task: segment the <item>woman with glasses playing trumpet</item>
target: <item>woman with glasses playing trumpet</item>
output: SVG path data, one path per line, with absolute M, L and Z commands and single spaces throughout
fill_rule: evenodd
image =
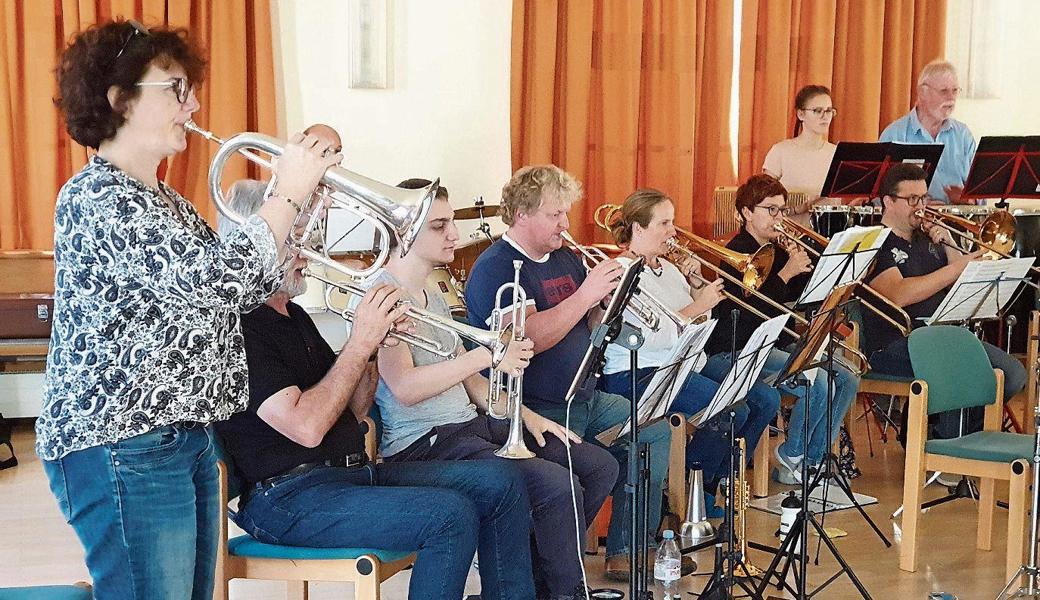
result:
M 626 262 L 642 256 L 646 265 L 640 276 L 640 288 L 651 294 L 676 315 L 690 322 L 708 313 L 723 299 L 721 278 L 694 290 L 682 272 L 699 272 L 699 263 L 686 260 L 678 267 L 664 257 L 670 252 L 669 243 L 676 234 L 673 203 L 665 194 L 652 188 L 634 191 L 603 225 L 608 227 L 616 243 L 625 250 L 616 260 Z M 700 463 L 703 470 L 709 512 L 714 508 L 713 494 L 719 480 L 727 472 L 729 451 L 728 420 L 720 416 L 696 432 L 686 449 L 686 464 Z M 679 326 L 675 321 L 662 315 L 656 332 L 643 327 L 644 343 L 638 354 L 637 393 L 642 394 L 656 370 L 663 366 L 679 338 Z M 780 403 L 777 393 L 763 383 L 756 383 L 751 389 L 745 402 L 736 407 L 734 427 L 738 436 L 757 441 Z M 706 407 L 719 388 L 718 382 L 700 373 L 691 371 L 669 410 L 692 416 Z M 604 371 L 604 390 L 626 396 L 632 394 L 628 352 L 614 345 L 607 347 Z M 756 419 L 751 430 L 746 427 L 750 411 L 766 413 L 766 419 Z M 625 318 L 638 327 L 639 323 L 628 309 Z
M 184 30 L 148 29 L 133 21 L 115 21 L 92 27 L 76 35 L 61 56 L 57 72 L 60 108 L 71 139 L 97 152 L 60 190 L 55 209 L 55 312 L 36 447 L 53 492 L 84 547 L 97 598 L 211 598 L 218 539 L 218 469 L 207 426 L 247 407 L 246 363 L 238 315 L 264 302 L 278 288 L 281 247 L 301 202 L 309 197 L 324 172 L 338 157 L 324 157 L 316 139 L 297 134 L 274 166 L 279 181 L 262 208 L 227 240 L 221 241 L 189 201 L 156 177 L 161 161 L 186 150 L 185 124 L 200 107 L 194 91 L 203 78 L 205 61 Z
M 572 477 L 567 466 L 567 447 L 569 443 L 574 472 L 578 506 L 592 501 L 598 509 L 614 484 L 619 465 L 604 448 L 585 442 L 568 429 L 517 404 L 522 393 L 518 385 L 533 353 L 533 343 L 525 339 L 509 343 L 504 358 L 496 362 L 484 347 L 446 358 L 417 347 L 402 345 L 379 349 L 377 359 L 380 378 L 375 398 L 384 424 L 380 448 L 386 461 L 498 460 L 508 462 L 520 471 L 527 486 L 533 515 L 535 581 L 543 584 L 552 597 L 571 598 L 582 582 L 580 555 L 571 494 Z M 374 282 L 396 285 L 416 307 L 450 318 L 449 308 L 440 294 L 426 292 L 425 283 L 435 267 L 452 261 L 458 238 L 451 207 L 444 197 L 433 202 L 427 222 L 404 258 L 394 253 Z M 489 368 L 513 380 L 514 395 L 509 400 L 522 420 L 491 418 L 500 394 L 489 392 L 489 380 L 480 374 Z M 499 451 L 518 435 L 521 425 L 527 431 L 520 443 L 533 451 L 533 458 L 508 461 L 530 453 L 509 451 L 506 459 Z M 418 334 L 441 340 L 447 333 L 417 320 L 415 326 Z M 523 288 L 518 288 L 519 309 L 515 333 L 522 336 Z M 481 565 L 511 558 L 481 555 Z M 504 298 L 511 298 L 512 288 L 505 289 Z M 506 324 L 513 320 L 508 316 L 501 321 Z M 515 542 L 527 545 L 527 538 Z
M 836 440 L 845 415 L 855 400 L 859 380 L 849 369 L 836 362 L 833 375 L 834 391 L 831 412 L 831 430 L 827 432 L 827 388 L 829 376 L 822 369 L 817 371 L 806 395 L 805 386 L 785 386 L 781 390 L 798 398 L 789 423 L 787 439 L 774 450 L 779 465 L 774 477 L 781 483 L 792 484 L 801 483 L 801 461 L 808 460 L 810 466 L 819 464 L 830 445 Z M 778 240 L 780 234 L 776 228 L 786 214 L 787 191 L 779 181 L 768 175 L 753 175 L 737 190 L 736 205 L 741 228 L 725 247 L 738 252 L 753 253 L 764 245 Z M 758 291 L 777 302 L 784 303 L 796 299 L 808 281 L 812 264 L 806 252 L 795 244 L 783 244 L 777 250 L 772 270 Z M 733 326 L 729 321 L 730 310 L 737 307 L 728 299 L 718 307 L 721 321 L 708 343 L 708 350 L 712 355 L 703 371 L 709 377 L 722 378 L 730 367 L 732 345 L 739 351 L 762 319 L 748 310 L 740 310 L 736 325 L 736 340 L 732 337 Z M 761 378 L 765 378 L 780 372 L 790 355 L 781 349 L 794 340 L 783 334 L 768 356 Z M 746 302 L 769 317 L 779 314 L 776 308 L 754 296 L 745 298 Z M 803 435 L 804 402 L 809 402 L 809 423 L 808 456 L 804 455 L 805 441 Z M 727 281 L 727 289 L 734 294 L 743 293 L 736 285 Z

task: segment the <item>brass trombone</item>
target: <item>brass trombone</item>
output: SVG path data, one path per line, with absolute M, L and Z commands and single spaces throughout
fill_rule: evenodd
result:
M 774 228 L 784 238 L 804 249 L 811 256 L 817 259 L 822 255 L 802 238 L 808 238 L 821 247 L 826 247 L 830 239 L 786 217 Z M 863 298 L 858 298 L 861 304 L 892 325 L 905 337 L 913 328 L 911 319 L 905 311 L 868 284 L 864 282 L 858 282 L 856 286 L 868 291 L 895 312 L 902 318 L 903 323 L 898 322 L 879 308 Z
M 943 228 L 955 235 L 986 250 L 982 258 L 991 259 L 1010 258 L 1015 242 L 1017 224 L 1015 217 L 1005 210 L 1000 210 L 991 214 L 980 224 L 959 216 L 944 213 L 926 206 L 916 210 L 914 214 L 924 221 Z M 964 248 L 954 247 L 964 253 Z M 1031 268 L 1040 272 L 1037 267 Z
M 742 274 L 741 287 L 745 289 L 745 296 L 749 295 L 751 290 L 757 290 L 768 276 L 772 268 L 775 250 L 772 244 L 764 244 L 754 254 L 750 255 L 737 252 L 703 238 L 676 226 L 677 233 L 691 243 L 711 254 L 729 265 Z M 611 223 L 621 209 L 621 205 L 607 204 L 597 208 L 594 213 L 594 222 L 607 232 L 611 232 Z
M 743 281 L 708 261 L 702 260 L 696 253 L 673 238 L 668 241 L 668 245 L 671 251 L 696 260 L 701 264 L 707 267 L 717 275 L 743 288 Z M 848 369 L 858 375 L 866 373 L 869 369 L 869 365 L 866 355 L 842 341 L 838 340 L 837 345 L 847 354 L 851 354 L 859 364 L 854 366 L 836 357 L 837 362 L 843 362 Z M 756 289 L 750 288 L 744 288 L 753 295 L 778 310 L 789 315 L 793 320 L 802 325 L 808 325 L 808 320 L 804 317 Z M 722 295 L 742 308 L 762 319 L 767 321 L 771 317 L 744 300 L 724 290 Z M 684 274 L 697 280 L 703 284 L 710 283 L 706 278 L 693 270 Z M 796 339 L 802 336 L 789 327 L 785 326 L 783 331 Z

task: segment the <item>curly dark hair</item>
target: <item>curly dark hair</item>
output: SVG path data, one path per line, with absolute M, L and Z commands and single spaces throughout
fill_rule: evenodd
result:
M 775 196 L 782 196 L 786 202 L 788 198 L 788 192 L 779 180 L 767 174 L 755 174 L 737 189 L 735 200 L 735 208 L 739 220 L 744 225 L 745 219 L 741 209 L 753 210 L 760 203 L 767 198 Z
M 201 51 L 190 40 L 187 30 L 182 28 L 148 30 L 133 21 L 117 20 L 91 27 L 74 35 L 59 59 L 57 71 L 59 95 L 54 101 L 63 114 L 69 135 L 81 145 L 96 149 L 103 141 L 112 138 L 125 121 L 124 114 L 128 102 L 138 96 L 140 88 L 135 86 L 152 63 L 165 70 L 175 63 L 184 68 L 189 84 L 196 85 L 202 81 L 206 62 Z M 120 89 L 114 108 L 109 102 L 107 92 L 112 85 Z

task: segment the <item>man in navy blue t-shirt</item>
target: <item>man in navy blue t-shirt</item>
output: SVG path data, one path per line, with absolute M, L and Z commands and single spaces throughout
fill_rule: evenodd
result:
M 535 355 L 524 373 L 524 402 L 529 408 L 559 423 L 567 422 L 566 392 L 592 339 L 589 320 L 616 287 L 624 269 L 618 261 L 606 260 L 587 272 L 580 259 L 570 250 L 563 247 L 562 233 L 569 227 L 567 209 L 581 197 L 581 186 L 572 176 L 553 165 L 520 168 L 503 188 L 501 216 L 510 229 L 478 258 L 467 281 L 465 295 L 470 324 L 487 328 L 499 286 L 514 279 L 513 260 L 522 260 L 520 282 L 527 295 L 526 337 L 535 342 Z M 607 574 L 613 578 L 628 578 L 629 524 L 628 498 L 623 488 L 627 469 L 627 449 L 622 438 L 609 448 L 621 465 L 619 478 L 613 491 L 613 510 L 607 538 Z M 570 409 L 569 427 L 588 441 L 626 420 L 630 411 L 629 399 L 597 390 L 592 396 L 575 398 Z M 664 421 L 640 429 L 640 441 L 650 443 L 650 490 L 660 493 L 667 470 L 668 428 Z M 649 500 L 649 530 L 654 532 L 660 520 L 661 500 L 658 494 Z

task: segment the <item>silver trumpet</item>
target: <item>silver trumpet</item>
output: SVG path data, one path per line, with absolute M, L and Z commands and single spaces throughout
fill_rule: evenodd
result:
M 627 308 L 630 309 L 642 326 L 652 331 L 658 331 L 660 327 L 660 319 L 662 315 L 672 320 L 680 331 L 692 321 L 668 307 L 665 303 L 640 287 L 637 292 L 629 301 Z M 590 270 L 601 262 L 610 259 L 601 249 L 591 246 L 585 246 L 577 243 L 568 232 L 564 231 L 560 235 L 570 247 L 582 255 L 585 267 Z
M 460 345 L 460 337 L 468 339 L 490 351 L 496 364 L 500 361 L 513 337 L 513 328 L 511 324 L 498 331 L 490 331 L 471 326 L 419 308 L 409 307 L 406 313 L 407 318 L 422 323 L 451 334 L 452 344 L 444 345 L 437 340 L 404 331 L 391 330 L 387 336 L 415 347 L 421 348 L 442 357 L 448 358 L 454 356 Z M 328 310 L 353 324 L 355 312 L 333 300 L 333 296 L 336 292 L 360 298 L 367 292 L 366 288 L 353 280 L 337 281 L 321 275 L 308 268 L 304 270 L 304 275 L 315 279 L 325 284 L 325 303 Z
M 489 389 L 487 403 L 489 416 L 498 419 L 508 418 L 510 422 L 508 438 L 501 448 L 494 452 L 496 456 L 512 459 L 523 459 L 536 457 L 526 445 L 523 438 L 522 408 L 523 378 L 522 370 L 519 375 L 505 375 L 493 368 L 489 374 Z M 519 340 L 524 338 L 525 330 L 527 296 L 519 281 L 522 261 L 516 259 L 513 263 L 514 269 L 514 280 L 498 287 L 490 324 L 492 331 L 507 332 L 510 340 Z M 503 377 L 506 394 L 506 409 L 499 413 L 495 411 L 494 407 L 503 386 Z M 507 292 L 511 292 L 512 296 L 511 304 L 508 309 L 500 308 L 502 297 Z M 510 316 L 510 323 L 503 326 L 506 310 Z M 499 360 L 493 360 L 493 364 L 498 364 Z
M 286 242 L 287 247 L 310 259 L 358 279 L 370 277 L 384 265 L 389 255 L 390 235 L 397 238 L 402 256 L 406 253 L 423 226 L 439 184 L 439 180 L 424 188 L 413 190 L 394 187 L 363 176 L 338 166 L 332 166 L 327 169 L 320 182 L 330 191 L 329 197 L 333 206 L 347 210 L 373 225 L 380 232 L 378 253 L 372 264 L 358 272 L 331 260 L 325 253 L 314 250 L 311 240 L 315 233 L 320 231 L 324 217 L 319 194 L 313 194 L 300 212 Z M 279 156 L 284 150 L 284 143 L 269 136 L 253 132 L 240 133 L 226 140 L 220 138 L 189 120 L 184 125 L 185 129 L 220 145 L 210 165 L 208 180 L 211 196 L 221 214 L 235 223 L 241 223 L 246 219 L 230 209 L 223 194 L 222 177 L 226 161 L 235 154 L 240 154 L 250 161 L 267 169 L 271 169 L 271 162 L 250 150 L 258 150 L 272 156 Z

